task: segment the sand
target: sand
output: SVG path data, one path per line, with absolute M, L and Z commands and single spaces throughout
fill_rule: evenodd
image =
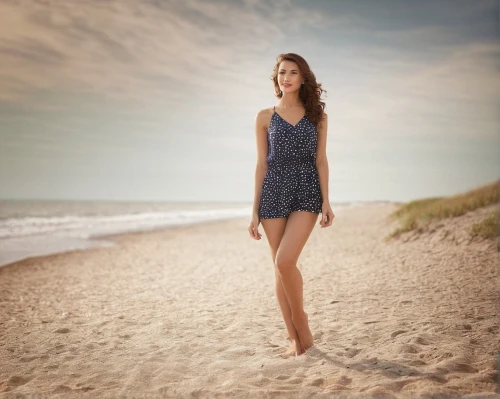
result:
M 436 225 L 436 231 L 423 234 L 407 233 L 396 241 L 386 242 L 382 238 L 396 227 L 385 218 L 397 205 L 380 203 L 336 211 L 335 223 L 328 229 L 315 228 L 298 262 L 304 278 L 305 305 L 316 344 L 306 355 L 284 359 L 280 356 L 287 348 L 286 332 L 274 294 L 274 273 L 266 238 L 256 242 L 247 236 L 247 219 L 228 220 L 186 227 L 112 237 L 118 245 L 29 259 L 0 268 L 0 398 L 30 396 L 111 398 L 116 397 L 188 397 L 323 398 L 499 397 L 499 280 L 499 254 L 494 240 L 468 239 L 466 229 L 493 208 L 483 209 Z

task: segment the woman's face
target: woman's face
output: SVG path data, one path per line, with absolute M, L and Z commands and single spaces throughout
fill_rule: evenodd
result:
M 277 78 L 279 87 L 282 92 L 293 92 L 300 89 L 301 85 L 303 82 L 303 78 L 298 66 L 295 62 L 288 60 L 284 60 L 279 64 L 278 74 Z

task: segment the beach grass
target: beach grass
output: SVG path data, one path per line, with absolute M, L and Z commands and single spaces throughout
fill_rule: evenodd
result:
M 473 225 L 470 232 L 473 237 L 492 238 L 496 237 L 500 235 L 499 225 L 500 219 L 500 213 L 497 209 L 481 221 Z
M 403 204 L 395 211 L 389 215 L 389 221 L 397 221 L 399 225 L 386 239 L 396 238 L 402 234 L 410 231 L 425 232 L 433 221 L 446 219 L 463 215 L 468 212 L 484 207 L 493 205 L 499 203 L 500 179 L 490 183 L 470 190 L 466 192 L 446 197 L 436 197 L 420 199 Z M 470 232 L 472 236 L 480 236 L 484 238 L 493 238 L 497 236 L 498 232 L 498 209 L 482 221 L 474 225 Z

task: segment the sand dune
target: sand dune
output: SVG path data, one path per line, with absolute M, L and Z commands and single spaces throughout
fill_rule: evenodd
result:
M 286 333 L 274 295 L 274 275 L 266 239 L 256 242 L 247 237 L 246 218 L 154 232 L 113 237 L 118 246 L 30 259 L 0 268 L 0 398 L 34 394 L 56 397 L 254 397 L 258 398 L 361 397 L 498 397 L 500 390 L 496 364 L 499 360 L 499 254 L 492 240 L 469 240 L 466 228 L 488 211 L 483 209 L 440 224 L 433 232 L 422 234 L 407 233 L 393 242 L 382 240 L 395 227 L 385 220 L 396 205 L 376 204 L 337 211 L 334 225 L 328 229 L 315 228 L 299 262 L 305 282 L 305 303 L 316 344 L 306 355 L 284 359 L 280 355 L 287 349 Z

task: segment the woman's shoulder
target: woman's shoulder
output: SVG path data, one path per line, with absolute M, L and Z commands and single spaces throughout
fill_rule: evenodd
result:
M 272 116 L 274 112 L 274 107 L 269 107 L 260 110 L 257 112 L 256 119 L 257 122 L 264 125 L 268 125 Z
M 268 117 L 272 116 L 272 115 L 274 112 L 274 107 L 272 106 L 267 108 L 262 109 L 257 112 L 257 118 Z

